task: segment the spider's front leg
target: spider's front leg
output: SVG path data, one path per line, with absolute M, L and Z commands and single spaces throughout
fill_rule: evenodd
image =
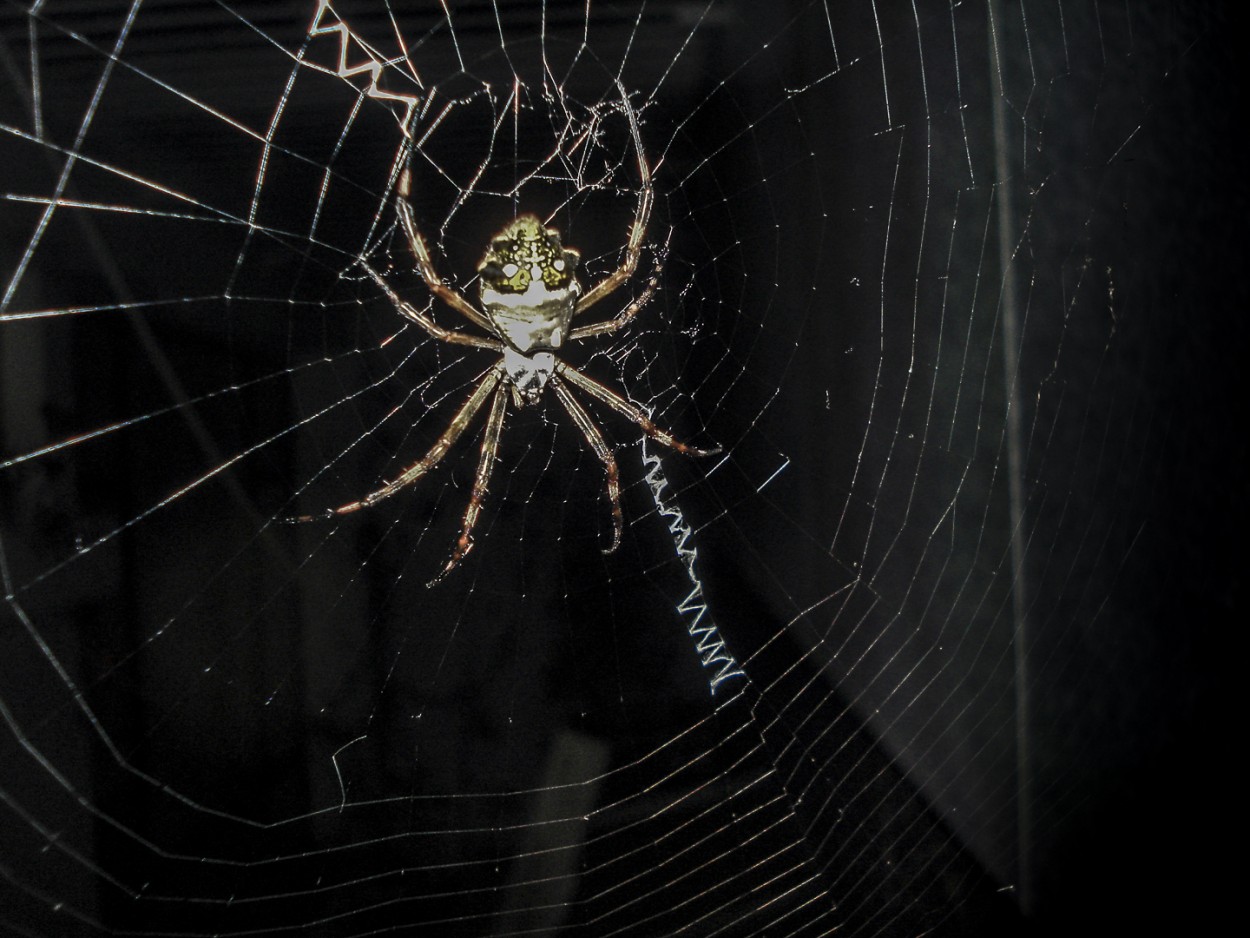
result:
M 579 340 L 617 331 L 629 323 L 653 298 L 658 288 L 667 254 L 667 246 L 657 252 L 653 274 L 640 294 L 611 319 L 574 328 L 569 334 L 569 340 Z
M 654 199 L 651 171 L 645 156 L 636 114 L 622 85 L 618 83 L 624 104 L 637 157 L 638 168 L 641 180 L 638 202 L 621 266 L 580 297 L 574 315 L 578 315 L 614 291 L 634 274 L 640 257 L 642 243 L 649 221 Z
M 417 268 L 428 288 L 437 296 L 476 325 L 490 332 L 494 332 L 489 320 L 470 303 L 459 291 L 444 283 L 435 268 L 424 238 L 417 225 L 408 199 L 411 185 L 411 168 L 406 166 L 400 178 L 396 200 L 397 213 L 409 245 L 417 264 Z
M 399 314 L 420 326 L 435 339 L 453 344 L 467 345 L 502 352 L 504 348 L 503 344 L 495 339 L 476 336 L 470 334 L 444 328 L 400 297 L 393 287 L 367 262 L 362 258 L 358 262 L 366 272 L 386 295 Z

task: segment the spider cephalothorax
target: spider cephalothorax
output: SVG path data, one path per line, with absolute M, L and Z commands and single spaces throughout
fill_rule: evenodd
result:
M 549 386 L 604 466 L 613 519 L 613 539 L 607 553 L 619 546 L 623 527 L 618 469 L 614 455 L 594 421 L 570 390 L 575 387 L 633 421 L 648 435 L 672 449 L 691 455 L 710 455 L 720 450 L 689 447 L 650 421 L 647 411 L 560 360 L 555 353 L 564 343 L 613 332 L 624 326 L 649 302 L 658 286 L 659 269 L 636 298 L 613 318 L 574 327 L 573 320 L 627 281 L 635 273 L 653 200 L 650 170 L 643 152 L 636 116 L 622 89 L 641 180 L 638 203 L 620 267 L 584 293 L 575 275 L 580 253 L 562 245 L 559 233 L 532 214 L 521 214 L 492 238 L 478 268 L 480 310 L 438 276 L 408 200 L 412 178 L 408 169 L 401 176 L 395 210 L 421 275 L 430 291 L 488 335 L 446 329 L 398 295 L 385 278 L 363 259 L 359 262 L 400 313 L 440 341 L 492 350 L 502 357 L 482 378 L 428 453 L 393 480 L 358 500 L 327 511 L 322 517 L 341 515 L 370 506 L 418 480 L 444 456 L 488 400 L 492 401 L 482 441 L 476 476 L 460 535 L 440 578 L 450 572 L 472 548 L 472 535 L 496 456 L 509 397 L 517 408 L 537 403 Z
M 557 228 L 545 227 L 536 215 L 526 213 L 518 217 L 495 236 L 478 267 L 480 278 L 480 297 L 489 312 L 492 302 L 506 302 L 504 298 L 532 295 L 540 284 L 549 292 L 566 291 L 570 310 L 579 288 L 573 275 L 580 258 L 576 250 L 563 248 Z

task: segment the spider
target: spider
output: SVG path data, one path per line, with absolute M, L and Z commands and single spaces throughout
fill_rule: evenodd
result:
M 642 183 L 622 262 L 615 270 L 584 293 L 575 275 L 580 252 L 562 245 L 559 232 L 532 214 L 522 214 L 492 237 L 478 268 L 480 309 L 438 276 L 410 205 L 411 169 L 406 167 L 400 178 L 395 209 L 419 272 L 430 292 L 488 335 L 445 328 L 404 300 L 366 260 L 360 265 L 390 300 L 397 312 L 440 341 L 490 350 L 502 356 L 484 375 L 429 451 L 391 481 L 357 500 L 295 521 L 310 521 L 351 513 L 373 505 L 417 481 L 443 458 L 489 399 L 490 405 L 473 487 L 452 554 L 432 585 L 452 571 L 473 548 L 473 534 L 496 458 L 508 400 L 518 409 L 537 404 L 549 387 L 604 467 L 613 521 L 612 543 L 603 553 L 613 553 L 621 542 L 623 524 L 618 467 L 613 453 L 593 419 L 574 395 L 574 387 L 631 420 L 659 443 L 686 455 L 707 456 L 720 452 L 719 448 L 700 449 L 681 442 L 653 423 L 644 409 L 559 359 L 556 354 L 565 341 L 577 341 L 617 331 L 629 323 L 656 293 L 662 260 L 640 294 L 611 319 L 575 326 L 572 321 L 623 285 L 635 273 L 654 198 L 650 171 L 643 149 L 636 117 L 626 98 L 626 108 Z

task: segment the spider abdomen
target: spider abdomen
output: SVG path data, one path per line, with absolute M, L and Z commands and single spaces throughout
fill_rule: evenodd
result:
M 553 290 L 548 289 L 541 279 L 534 279 L 525 293 L 503 293 L 495 290 L 484 281 L 481 290 L 482 307 L 496 332 L 509 346 L 524 354 L 534 351 L 558 349 L 567 337 L 578 294 L 576 282 L 571 280 L 569 287 Z
M 557 229 L 545 227 L 535 214 L 522 214 L 496 235 L 479 265 L 479 295 L 482 308 L 498 336 L 520 353 L 558 349 L 567 337 L 581 289 L 573 273 L 579 261 L 578 252 L 563 247 Z

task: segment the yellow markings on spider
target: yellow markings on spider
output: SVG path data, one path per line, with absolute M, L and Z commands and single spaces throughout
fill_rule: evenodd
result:
M 568 336 L 581 288 L 573 274 L 580 258 L 577 251 L 563 248 L 557 229 L 545 227 L 535 215 L 523 214 L 502 229 L 494 238 L 478 267 L 480 301 L 495 333 L 517 352 L 527 355 L 538 351 L 558 349 Z
M 572 283 L 574 270 L 579 260 L 579 252 L 562 247 L 557 229 L 544 226 L 537 216 L 527 213 L 518 217 L 496 235 L 478 267 L 483 283 L 488 283 L 495 292 L 524 294 L 528 292 L 532 282 L 540 281 L 549 289 L 565 289 Z

